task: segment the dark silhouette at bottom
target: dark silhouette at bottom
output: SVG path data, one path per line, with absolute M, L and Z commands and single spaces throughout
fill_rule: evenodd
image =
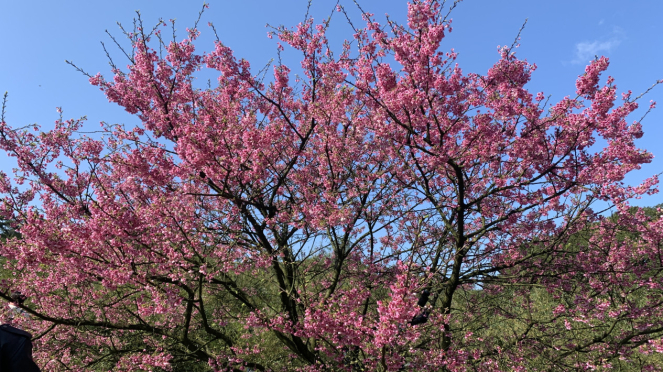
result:
M 0 371 L 5 372 L 40 372 L 39 368 L 33 360 L 32 355 L 32 344 L 31 340 L 32 336 L 26 332 L 5 324 L 0 326 Z

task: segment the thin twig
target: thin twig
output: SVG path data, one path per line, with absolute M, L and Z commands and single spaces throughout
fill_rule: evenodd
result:
M 216 38 L 216 41 L 219 42 L 220 42 L 220 38 L 219 37 L 216 29 L 213 23 L 211 22 L 208 23 L 208 24 L 212 29 Z
M 131 56 L 129 55 L 115 38 L 108 30 L 104 30 L 109 36 L 111 39 L 115 44 L 123 53 L 132 64 L 135 64 L 135 61 L 133 57 L 133 52 Z M 133 40 L 129 33 L 126 32 L 121 24 L 122 23 L 117 22 L 118 25 L 124 34 L 131 40 Z
M 72 62 L 68 60 L 65 60 L 65 64 L 66 63 L 72 66 L 78 71 L 85 75 L 86 76 L 90 78 L 94 77 L 93 76 L 86 72 L 81 68 L 76 65 Z
M 1 111 L 0 122 L 4 123 L 5 121 L 5 113 L 8 95 L 8 91 L 6 91 L 3 96 L 2 109 Z
M 193 29 L 196 30 L 199 22 L 204 12 L 208 5 L 208 4 L 204 2 L 202 8 L 199 13 L 198 16 L 197 20 L 195 21 Z
M 528 19 L 527 17 L 519 30 L 517 35 L 512 44 L 508 49 L 508 54 L 511 54 L 512 50 L 517 46 L 520 39 L 520 36 L 526 25 L 528 21 Z
M 112 67 L 113 71 L 117 71 L 118 69 L 116 65 L 114 63 L 110 54 L 104 44 L 103 41 L 100 41 L 100 42 L 105 53 L 109 61 L 109 65 Z

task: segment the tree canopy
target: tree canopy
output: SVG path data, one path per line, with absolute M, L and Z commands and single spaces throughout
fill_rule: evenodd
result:
M 452 371 L 660 369 L 663 346 L 662 221 L 659 209 L 629 210 L 629 199 L 657 191 L 655 175 L 636 188 L 622 185 L 623 177 L 653 157 L 633 144 L 643 134 L 640 122 L 627 123 L 640 98 L 625 93 L 618 102 L 614 79 L 600 80 L 610 62 L 598 56 L 577 79 L 575 93 L 555 103 L 525 87 L 537 66 L 516 57 L 515 46 L 501 48 L 498 61 L 484 74 L 466 73 L 440 45 L 450 28 L 444 2 L 421 0 L 407 4 L 408 24 L 378 23 L 370 13 L 364 13 L 364 24 L 338 51 L 325 38 L 329 20 L 316 25 L 311 18 L 293 28 L 277 28 L 272 35 L 302 55 L 300 75 L 281 62 L 274 65 L 272 78 L 265 79 L 218 40 L 206 54 L 195 51 L 199 28 L 193 27 L 182 41 L 167 41 L 161 33 L 167 21 L 152 29 L 140 23 L 128 35 L 127 68 L 114 67 L 112 76 L 89 75 L 89 80 L 113 102 L 141 119 L 135 128 L 106 123 L 101 137 L 86 136 L 84 120 L 58 120 L 53 130 L 15 129 L 3 120 L 0 124 L 0 147 L 19 164 L 14 175 L 0 174 L 1 217 L 20 233 L 0 244 L 5 269 L 1 297 L 8 301 L 10 290 L 17 289 L 30 296 L 24 307 L 31 320 L 17 319 L 36 335 L 36 359 L 45 371 L 123 370 L 210 371 Z M 195 75 L 203 70 L 212 70 L 219 78 L 207 87 L 196 86 Z M 598 202 L 616 206 L 612 218 L 602 217 Z M 595 151 L 596 139 L 606 144 Z

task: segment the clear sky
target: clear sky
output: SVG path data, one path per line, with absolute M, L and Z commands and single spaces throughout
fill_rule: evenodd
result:
M 538 65 L 529 90 L 552 95 L 554 101 L 575 93 L 575 78 L 584 71 L 584 65 L 596 55 L 606 55 L 611 62 L 608 74 L 614 77 L 620 91 L 631 90 L 638 95 L 663 76 L 663 0 L 618 1 L 610 0 L 557 0 L 553 1 L 511 0 L 464 0 L 452 13 L 453 31 L 443 42 L 443 49 L 455 49 L 459 54 L 459 64 L 464 71 L 483 73 L 498 59 L 497 46 L 512 43 L 525 19 L 529 21 L 522 34 L 518 56 Z M 0 94 L 9 91 L 7 122 L 16 127 L 38 122 L 46 130 L 57 117 L 55 107 L 62 106 L 66 119 L 87 116 L 89 130 L 97 130 L 100 121 L 131 124 L 138 120 L 107 100 L 99 90 L 89 84 L 85 77 L 63 61 L 70 60 L 90 73 L 108 74 L 109 66 L 100 42 L 104 42 L 118 65 L 127 65 L 105 32 L 106 28 L 126 45 L 116 21 L 130 28 L 138 9 L 147 25 L 155 24 L 158 18 L 175 19 L 182 39 L 185 27 L 192 26 L 202 5 L 200 1 L 148 0 L 83 1 L 79 0 L 54 1 L 38 0 L 29 1 L 0 0 Z M 223 42 L 234 49 L 236 56 L 248 59 L 256 71 L 276 55 L 276 42 L 267 38 L 266 24 L 293 26 L 302 21 L 306 12 L 307 0 L 209 0 L 210 7 L 203 16 L 200 28 L 203 34 L 197 45 L 200 51 L 211 50 L 213 37 L 206 24 L 213 21 Z M 636 143 L 656 155 L 654 161 L 628 177 L 624 182 L 634 185 L 649 176 L 663 171 L 663 86 L 659 86 L 642 101 L 642 108 L 651 100 L 659 101 L 659 109 L 653 111 L 643 122 L 645 136 Z M 398 0 L 359 0 L 360 5 L 383 21 L 385 12 L 402 23 L 406 13 L 406 2 Z M 352 37 L 351 30 L 340 13 L 335 13 L 330 33 L 332 42 L 340 43 L 343 39 Z M 336 4 L 335 0 L 313 0 L 311 12 L 317 22 L 328 16 Z M 644 206 L 663 203 L 663 193 L 631 203 Z M 8 172 L 14 164 L 0 155 L 0 168 Z M 351 0 L 340 0 L 347 9 L 356 9 Z M 353 10 L 355 23 L 362 24 L 358 12 Z M 631 119 L 638 120 L 645 110 L 640 110 Z

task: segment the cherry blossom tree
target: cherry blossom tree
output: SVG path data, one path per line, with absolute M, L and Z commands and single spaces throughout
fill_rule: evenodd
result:
M 623 177 L 653 157 L 633 144 L 643 134 L 640 120 L 628 124 L 639 99 L 626 92 L 618 102 L 614 79 L 600 80 L 609 62 L 604 56 L 591 62 L 575 83 L 575 93 L 555 103 L 524 88 L 537 66 L 516 57 L 515 46 L 499 48 L 499 60 L 484 74 L 464 73 L 440 44 L 452 26 L 443 2 L 420 0 L 407 4 L 408 24 L 378 23 L 371 13 L 363 13 L 364 26 L 337 50 L 325 38 L 331 18 L 318 25 L 311 18 L 293 28 L 277 27 L 270 35 L 303 56 L 297 69 L 280 63 L 273 66 L 273 78 L 264 79 L 219 40 L 207 54 L 194 50 L 199 28 L 191 28 L 183 41 L 166 42 L 160 33 L 167 21 L 150 30 L 141 24 L 129 35 L 128 67 L 114 67 L 112 77 L 88 76 L 111 101 L 141 119 L 136 127 L 103 124 L 103 137 L 84 136 L 85 121 L 59 119 L 53 130 L 11 127 L 3 118 L 0 124 L 0 147 L 18 163 L 14 175 L 0 174 L 1 215 L 19 234 L 0 244 L 4 267 L 1 297 L 9 302 L 12 289 L 29 295 L 23 307 L 30 317 L 13 320 L 35 334 L 35 357 L 44 370 L 389 371 L 607 370 L 636 359 L 642 370 L 660 370 L 657 353 L 663 352 L 663 284 L 661 280 L 663 221 L 629 211 L 629 199 L 657 191 L 655 175 L 636 188 L 622 185 Z M 194 77 L 203 70 L 213 71 L 219 78 L 207 87 L 198 87 Z M 613 219 L 603 218 L 597 201 L 617 207 Z

